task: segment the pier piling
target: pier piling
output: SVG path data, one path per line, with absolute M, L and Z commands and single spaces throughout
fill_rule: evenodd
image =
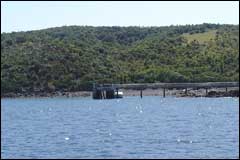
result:
M 117 94 L 117 98 L 118 96 L 118 88 L 116 88 Z
M 163 97 L 165 97 L 165 88 L 163 88 Z

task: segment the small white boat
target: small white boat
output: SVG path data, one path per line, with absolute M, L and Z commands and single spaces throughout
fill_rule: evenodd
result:
M 118 91 L 118 93 L 116 90 L 114 94 L 115 98 L 123 98 L 123 92 L 122 91 Z

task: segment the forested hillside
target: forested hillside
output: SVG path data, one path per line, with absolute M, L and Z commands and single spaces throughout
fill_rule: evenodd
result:
M 185 82 L 230 81 L 239 81 L 239 25 L 229 25 L 204 24 L 200 25 L 173 26 L 163 27 L 102 27 L 80 26 L 67 26 L 34 31 L 6 33 L 1 33 L 1 93 L 17 92 L 54 91 L 70 91 L 85 90 L 92 86 L 92 82 L 101 83 L 126 83 L 157 82 Z

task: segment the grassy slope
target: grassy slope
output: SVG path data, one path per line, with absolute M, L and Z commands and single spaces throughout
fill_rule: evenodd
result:
M 217 30 L 210 30 L 207 32 L 201 33 L 197 33 L 193 34 L 185 33 L 182 35 L 189 41 L 187 42 L 191 42 L 195 40 L 196 40 L 200 43 L 202 44 L 202 43 L 210 41 L 211 39 L 214 40 L 216 35 Z

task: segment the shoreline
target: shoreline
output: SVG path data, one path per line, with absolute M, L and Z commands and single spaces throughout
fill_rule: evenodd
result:
M 185 89 L 175 90 L 177 89 L 166 89 L 165 94 L 167 98 L 167 96 L 182 97 L 239 97 L 239 88 L 237 87 L 231 87 L 233 88 L 229 88 L 228 87 L 227 92 L 225 88 L 214 88 L 208 89 L 208 93 L 206 95 L 206 89 L 187 89 L 187 94 Z M 86 91 L 66 92 L 62 92 L 56 91 L 58 92 L 52 92 L 50 93 L 44 92 L 38 93 L 40 92 L 30 93 L 9 93 L 1 95 L 1 98 L 24 98 L 51 97 L 51 98 L 56 97 L 91 97 L 92 95 L 92 91 Z M 146 90 L 142 90 L 142 96 L 163 96 L 163 89 L 144 89 Z M 119 89 L 121 90 L 118 90 L 123 92 L 123 96 L 140 96 L 140 90 L 133 90 Z
M 236 88 L 229 88 L 227 92 L 225 88 L 216 88 L 208 89 L 208 93 L 206 95 L 206 89 L 187 89 L 187 94 L 185 89 L 166 89 L 165 92 L 165 96 L 184 97 L 239 97 L 239 88 L 235 87 Z M 163 96 L 163 89 L 146 89 L 142 91 L 143 96 Z M 140 96 L 140 91 L 138 90 L 127 90 L 126 94 L 123 95 L 132 96 Z M 123 93 L 125 93 L 124 91 L 123 89 Z

